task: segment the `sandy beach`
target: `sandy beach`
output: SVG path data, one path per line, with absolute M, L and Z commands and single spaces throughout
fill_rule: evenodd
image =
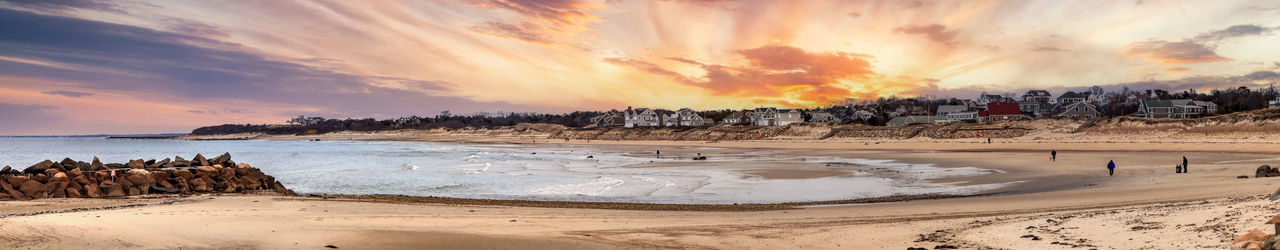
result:
M 1280 148 L 1265 142 L 1213 143 L 1061 143 L 951 141 L 947 142 L 727 142 L 614 142 L 607 145 L 637 152 L 661 145 L 674 155 L 694 154 L 684 146 L 713 147 L 736 152 L 756 149 L 805 150 L 812 154 L 862 155 L 892 158 L 911 163 L 935 163 L 941 166 L 978 165 L 1005 173 L 944 180 L 974 184 L 1022 181 L 1018 184 L 972 197 L 829 205 L 802 204 L 734 209 L 650 209 L 622 206 L 566 206 L 559 202 L 530 203 L 336 196 L 216 195 L 179 197 L 171 196 L 119 199 L 54 199 L 0 202 L 0 246 L 7 248 L 317 248 L 331 245 L 343 248 L 556 249 L 673 248 L 750 249 L 803 248 L 830 249 L 901 249 L 911 247 L 934 247 L 1039 249 L 1230 248 L 1234 237 L 1253 228 L 1270 232 L 1264 221 L 1280 211 L 1266 196 L 1280 188 L 1280 179 L 1251 178 L 1257 165 L 1275 163 Z M 397 138 L 336 134 L 292 139 L 353 140 L 406 140 L 516 143 L 512 138 Z M 814 178 L 841 174 L 816 167 L 792 172 L 772 170 L 755 173 L 766 178 Z M 1192 173 L 1174 174 L 1173 167 L 1184 154 L 1191 159 Z M 1121 164 L 1116 176 L 1108 176 L 1103 166 L 1111 159 Z M 530 140 L 528 147 L 565 141 Z M 1048 149 L 1059 150 L 1057 162 L 1049 161 Z

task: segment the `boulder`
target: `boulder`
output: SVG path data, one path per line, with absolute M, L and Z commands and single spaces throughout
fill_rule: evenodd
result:
M 102 190 L 106 197 L 120 197 L 125 196 L 124 190 L 122 189 L 121 185 L 109 180 L 99 183 L 99 186 Z
M 81 161 L 77 161 L 79 162 L 76 162 L 76 168 L 82 171 L 91 171 L 94 169 L 92 165 L 89 163 Z
M 27 180 L 20 185 L 18 189 L 27 197 L 40 198 L 44 197 L 45 189 L 45 185 L 35 180 Z
M 26 195 L 24 195 L 16 189 L 14 189 L 12 185 L 10 185 L 8 181 L 0 181 L 0 191 L 2 191 L 11 197 L 15 199 L 24 199 Z
M 1272 171 L 1272 167 L 1268 165 L 1261 165 L 1256 169 L 1255 174 L 1255 178 L 1269 177 L 1269 175 Z
M 191 163 L 196 165 L 194 166 L 211 166 L 209 162 L 205 157 L 200 154 L 198 154 L 192 159 Z
M 1264 241 L 1267 238 L 1273 236 L 1271 235 L 1259 230 L 1252 230 L 1247 233 L 1236 238 L 1233 242 L 1257 241 L 1258 242 Z
M 215 167 L 209 166 L 200 166 L 195 168 L 197 177 L 198 176 L 215 176 L 219 175 L 219 169 Z
M 105 166 L 104 165 L 99 159 L 97 156 L 94 156 L 90 165 L 95 169 L 101 166 Z
M 249 169 L 254 168 L 249 164 L 245 163 L 241 163 L 236 165 L 235 165 L 237 169 Z
M 43 173 L 48 176 L 51 176 L 57 173 L 60 173 L 61 171 L 59 169 L 50 167 L 52 168 L 50 168 L 45 170 Z
M 69 158 L 64 158 L 64 160 L 60 161 L 58 165 L 59 165 L 61 171 L 68 171 L 71 169 L 76 168 L 76 161 L 73 160 Z
M 209 160 L 210 164 L 214 165 L 218 165 L 231 166 L 230 164 L 225 164 L 229 162 L 231 159 L 231 155 L 227 152 L 214 158 Z
M 127 195 L 131 196 L 135 196 L 140 195 L 142 194 L 140 189 L 137 187 L 130 187 L 127 192 Z
M 41 174 L 37 174 L 33 176 L 32 175 L 31 179 L 34 180 L 41 182 L 41 183 L 48 182 L 51 177 L 47 176 L 49 175 Z
M 109 169 L 118 169 L 129 168 L 128 166 L 124 164 L 114 163 L 109 163 L 104 165 Z
M 149 165 L 148 164 L 147 168 L 158 168 L 165 167 L 170 163 L 170 159 L 166 158 L 164 159 Z
M 85 186 L 84 187 L 84 196 L 90 198 L 97 198 L 101 197 L 100 191 L 100 187 L 97 185 L 87 185 Z
M 12 176 L 6 178 L 6 182 L 13 187 L 16 187 L 21 186 L 22 183 L 28 180 L 30 180 L 30 178 L 26 176 Z
M 179 156 L 175 156 L 173 161 L 169 164 L 170 166 L 168 167 L 187 167 L 191 165 L 191 162 Z
M 82 171 L 79 169 L 73 169 L 67 172 L 67 176 L 70 178 L 74 178 L 79 177 L 83 175 L 83 171 Z
M 13 169 L 9 166 L 7 165 L 2 168 L 0 168 L 0 174 L 7 174 Z
M 62 182 L 69 182 L 70 180 L 66 173 L 65 173 L 60 172 L 56 173 L 52 176 L 51 181 Z
M 126 167 L 133 169 L 141 169 L 146 167 L 147 166 L 144 160 L 140 159 L 135 159 L 137 160 L 130 160 L 126 165 Z
M 45 160 L 23 170 L 23 173 L 30 174 L 35 174 L 44 173 L 48 169 L 54 165 L 55 163 L 49 160 Z
M 190 187 L 192 191 L 201 192 L 205 192 L 212 191 L 212 185 L 206 181 L 205 182 L 205 178 L 195 178 L 190 181 Z
M 81 198 L 82 196 L 79 190 L 75 188 L 70 188 L 70 187 L 65 189 L 66 197 L 69 198 Z
M 173 172 L 173 176 L 177 177 L 178 178 L 189 180 L 195 177 L 195 176 L 191 171 L 185 170 L 178 170 Z

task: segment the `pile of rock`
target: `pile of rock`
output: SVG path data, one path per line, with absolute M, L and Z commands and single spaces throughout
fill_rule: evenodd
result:
M 1255 178 L 1270 177 L 1275 177 L 1280 176 L 1280 168 L 1273 168 L 1268 165 L 1262 165 L 1256 169 L 1255 174 Z
M 249 165 L 232 161 L 230 154 L 226 154 L 210 159 L 198 154 L 191 161 L 178 157 L 158 161 L 137 159 L 124 163 L 103 163 L 96 157 L 89 163 L 67 159 L 57 162 L 46 160 L 20 171 L 6 166 L 0 170 L 0 199 L 75 198 L 121 197 L 128 195 L 142 195 L 154 193 L 175 193 L 179 194 L 202 193 L 224 193 L 262 191 L 271 191 L 292 195 L 293 193 L 272 177 Z
M 1268 234 L 1265 232 L 1258 230 L 1251 230 L 1251 231 L 1238 237 L 1233 241 L 1238 249 L 1255 250 L 1280 250 L 1280 238 L 1273 234 Z M 1280 234 L 1280 216 L 1275 216 L 1265 223 L 1274 225 L 1276 232 Z

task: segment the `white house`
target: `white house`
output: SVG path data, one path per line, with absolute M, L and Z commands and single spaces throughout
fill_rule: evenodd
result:
M 799 123 L 804 121 L 803 114 L 799 110 L 795 109 L 788 109 L 786 110 L 779 110 L 778 117 L 778 126 L 783 126 L 794 123 Z
M 835 116 L 827 112 L 810 112 L 810 122 L 830 122 L 839 123 L 842 121 Z
M 964 111 L 960 112 L 951 112 L 946 114 L 945 117 L 947 120 L 954 121 L 977 121 L 979 116 L 978 112 L 974 111 Z
M 682 126 L 702 126 L 705 124 L 705 120 L 694 111 L 688 108 L 682 108 L 674 113 L 674 120 L 676 121 L 675 125 Z
M 629 106 L 628 109 L 624 111 L 625 117 L 624 127 L 630 128 L 639 127 L 655 127 L 662 126 L 662 119 L 656 110 L 648 108 L 641 108 L 633 109 Z

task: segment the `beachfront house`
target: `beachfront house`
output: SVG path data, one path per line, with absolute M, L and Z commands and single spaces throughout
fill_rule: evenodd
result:
M 1087 98 L 1087 96 L 1073 91 L 1067 91 L 1057 98 L 1057 105 L 1068 105 L 1077 102 L 1084 102 Z
M 1277 97 L 1275 101 L 1270 101 L 1269 103 L 1269 107 L 1274 108 L 1280 108 L 1280 97 Z
M 628 128 L 641 127 L 655 127 L 662 126 L 662 120 L 660 115 L 657 110 L 648 108 L 641 108 L 633 109 L 629 106 L 624 112 L 624 127 Z
M 981 106 L 985 106 L 989 103 L 994 102 L 1004 102 L 1009 101 L 1009 98 L 1004 97 L 1000 95 L 992 95 L 984 93 L 980 95 L 976 101 L 977 105 Z
M 842 123 L 841 119 L 838 118 L 830 113 L 826 112 L 810 112 L 810 117 L 809 122 L 825 122 Z
M 749 125 L 751 121 L 751 118 L 746 111 L 736 111 L 731 113 L 727 116 L 721 121 L 722 124 L 739 125 Z
M 977 111 L 963 111 L 959 112 L 950 112 L 945 115 L 946 119 L 952 121 L 977 121 L 979 118 Z
M 595 127 L 617 127 L 624 126 L 626 122 L 625 117 L 621 112 L 614 111 L 610 111 L 598 116 L 592 118 L 591 122 L 597 126 Z
M 1203 101 L 1195 101 L 1187 99 L 1178 99 L 1176 100 L 1145 100 L 1140 103 L 1138 112 L 1133 115 L 1151 118 L 1197 118 L 1217 111 L 1217 105 L 1211 102 Z
M 787 109 L 783 110 L 779 110 L 778 117 L 778 126 L 783 126 L 788 125 L 794 123 L 799 123 L 804 121 L 803 114 L 800 110 L 796 109 Z
M 1027 101 L 1027 100 L 1017 102 L 1020 112 L 1027 114 L 1040 115 L 1043 105 L 1049 105 L 1051 104 L 1041 102 L 1034 100 Z
M 979 113 L 980 119 L 988 121 L 1001 120 L 1011 120 L 1023 118 L 1023 115 L 1017 103 L 1013 102 L 993 102 L 987 104 L 987 110 L 981 111 Z
M 1046 103 L 1050 103 L 1053 99 L 1050 93 L 1046 90 L 1030 90 L 1022 96 L 1022 101 L 1033 102 Z
M 917 124 L 943 124 L 951 122 L 951 121 L 944 117 L 940 116 L 903 116 L 901 117 L 896 117 L 887 122 L 885 126 L 903 126 Z
M 1055 112 L 1055 117 L 1063 118 L 1082 119 L 1092 119 L 1098 117 L 1100 114 L 1096 106 L 1091 103 L 1082 101 L 1064 105 L 1059 105 L 1057 110 Z
M 865 110 L 858 110 L 853 113 L 853 118 L 857 120 L 868 120 L 876 116 L 873 112 Z
M 748 113 L 751 121 L 751 125 L 760 126 L 778 126 L 778 110 L 775 108 L 758 108 Z
M 683 108 L 675 112 L 674 120 L 677 121 L 676 124 L 678 126 L 702 126 L 706 124 L 704 118 L 703 118 L 690 108 Z
M 941 116 L 946 117 L 948 114 L 958 112 L 964 112 L 969 111 L 968 107 L 964 105 L 942 105 L 937 108 L 935 113 L 937 116 Z

